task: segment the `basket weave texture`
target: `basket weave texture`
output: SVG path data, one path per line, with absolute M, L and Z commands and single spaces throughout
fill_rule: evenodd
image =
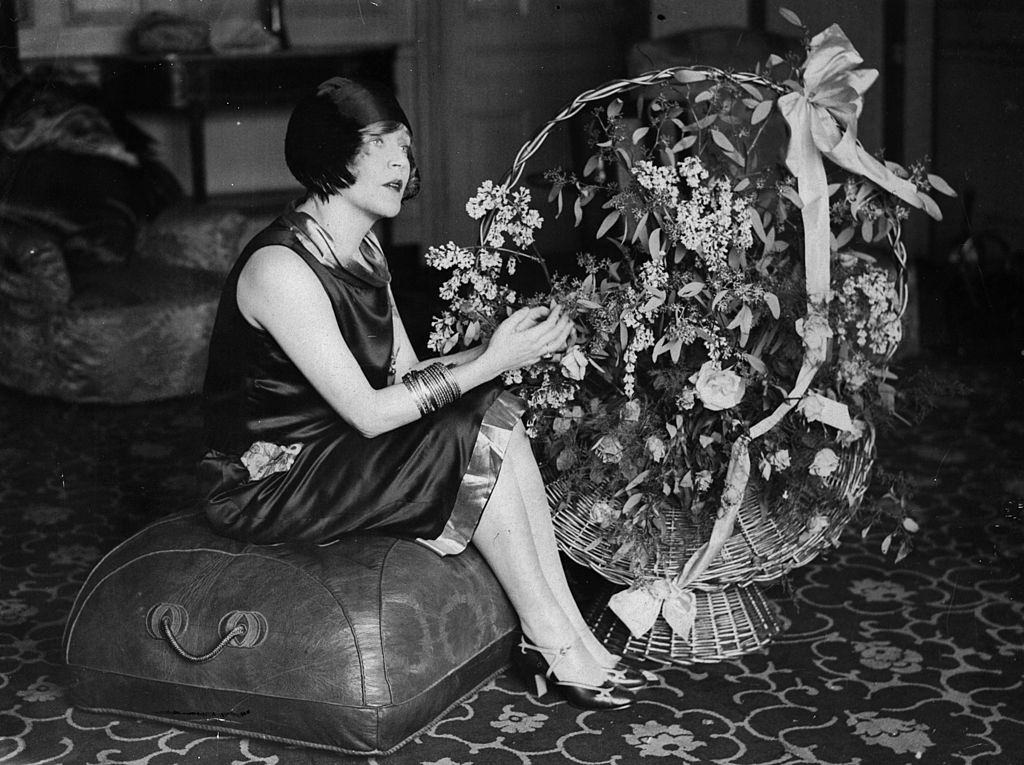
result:
M 763 508 L 757 483 L 753 481 L 748 485 L 735 532 L 706 571 L 690 585 L 694 589 L 713 593 L 727 586 L 771 582 L 814 559 L 821 551 L 834 544 L 852 516 L 866 489 L 874 450 L 872 438 L 865 438 L 863 447 L 847 449 L 840 457 L 840 466 L 826 481 L 833 498 L 826 506 L 808 508 L 804 497 L 791 498 L 773 507 Z M 615 557 L 615 547 L 603 534 L 600 525 L 590 519 L 590 509 L 601 497 L 596 494 L 568 497 L 557 479 L 548 484 L 547 493 L 552 506 L 555 531 L 560 548 L 570 559 L 597 572 L 610 582 L 630 586 L 636 579 L 627 560 Z M 650 565 L 642 574 L 653 578 L 678 576 L 690 558 L 706 540 L 690 515 L 682 510 L 664 515 L 666 530 L 659 566 Z M 818 515 L 825 521 L 811 530 L 807 525 L 807 515 Z

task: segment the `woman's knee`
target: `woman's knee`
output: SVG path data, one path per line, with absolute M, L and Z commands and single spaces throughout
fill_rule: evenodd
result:
M 511 434 L 507 448 L 507 457 L 517 461 L 527 459 L 534 463 L 536 460 L 532 448 L 532 444 L 523 424 L 520 420 L 514 428 Z

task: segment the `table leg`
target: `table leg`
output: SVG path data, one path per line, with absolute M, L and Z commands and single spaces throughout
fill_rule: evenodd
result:
M 206 203 L 207 197 L 205 147 L 205 109 L 202 104 L 194 102 L 189 106 L 189 138 L 193 194 L 193 200 L 197 203 Z

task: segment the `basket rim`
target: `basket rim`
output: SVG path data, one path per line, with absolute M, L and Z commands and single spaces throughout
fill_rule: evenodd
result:
M 831 496 L 822 514 L 828 524 L 808 534 L 806 521 L 797 522 L 796 516 L 785 517 L 780 521 L 776 514 L 762 514 L 757 503 L 757 483 L 750 483 L 735 530 L 708 569 L 686 586 L 699 591 L 716 591 L 728 586 L 775 581 L 793 569 L 808 564 L 824 549 L 832 544 L 853 517 L 866 490 L 874 458 L 874 435 L 867 435 L 843 451 L 841 467 L 827 481 Z M 598 496 L 582 497 L 573 502 L 564 496 L 557 479 L 547 485 L 548 496 L 554 506 L 553 519 L 560 550 L 575 562 L 591 569 L 610 582 L 623 585 L 632 585 L 643 579 L 673 578 L 680 573 L 691 555 L 705 540 L 687 540 L 666 549 L 670 558 L 656 566 L 653 562 L 642 568 L 638 578 L 627 561 L 614 559 L 615 547 L 604 535 L 599 525 L 589 518 L 589 508 Z M 766 550 L 758 542 L 774 547 Z

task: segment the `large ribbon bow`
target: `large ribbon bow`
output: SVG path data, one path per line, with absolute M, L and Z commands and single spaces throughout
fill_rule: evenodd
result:
M 841 167 L 866 178 L 892 193 L 913 207 L 924 210 L 935 219 L 941 219 L 941 214 L 933 200 L 918 193 L 913 183 L 896 175 L 884 164 L 867 153 L 857 139 L 857 122 L 863 107 L 863 93 L 877 80 L 878 70 L 855 68 L 864 61 L 839 26 L 834 24 L 812 38 L 803 71 L 803 90 L 780 96 L 778 106 L 790 129 L 786 163 L 798 181 L 798 192 L 803 204 L 802 213 L 808 269 L 808 294 L 811 301 L 824 300 L 829 288 L 829 247 L 830 237 L 827 182 L 821 156 L 827 157 Z

